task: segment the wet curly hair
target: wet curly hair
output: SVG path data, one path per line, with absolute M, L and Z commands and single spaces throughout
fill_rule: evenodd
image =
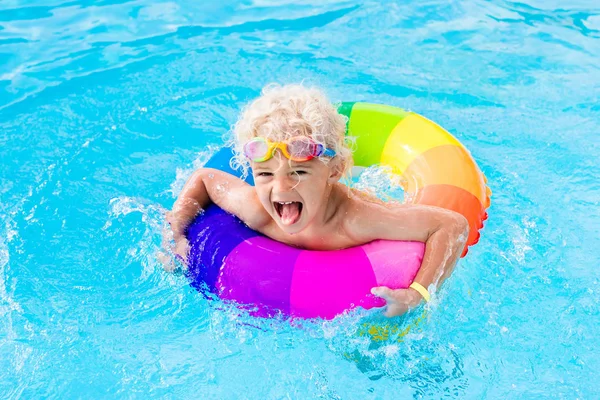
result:
M 250 165 L 243 152 L 244 145 L 254 137 L 263 137 L 273 141 L 281 142 L 297 136 L 309 137 L 317 143 L 335 151 L 344 175 L 352 166 L 352 154 L 349 141 L 345 136 L 347 117 L 339 114 L 335 105 L 331 103 L 323 91 L 314 87 L 307 87 L 301 84 L 280 85 L 276 84 L 269 84 L 263 89 L 260 96 L 252 101 L 243 108 L 239 119 L 233 127 L 234 136 L 230 143 L 234 151 L 234 156 L 230 163 L 234 169 L 241 168 L 244 176 L 248 173 Z M 320 161 L 328 163 L 329 159 L 325 157 L 320 157 Z

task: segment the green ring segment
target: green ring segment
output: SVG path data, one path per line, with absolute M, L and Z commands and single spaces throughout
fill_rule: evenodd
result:
M 395 127 L 407 116 L 412 112 L 395 107 L 379 104 L 356 102 L 343 102 L 338 108 L 339 113 L 348 117 L 346 131 L 346 135 L 355 138 L 356 145 L 353 157 L 355 166 L 368 167 L 380 163 L 382 153 L 388 138 Z

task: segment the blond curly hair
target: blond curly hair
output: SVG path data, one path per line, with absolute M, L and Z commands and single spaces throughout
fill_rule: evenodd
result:
M 263 137 L 273 141 L 281 142 L 297 136 L 309 137 L 316 142 L 336 152 L 336 156 L 340 161 L 341 172 L 345 174 L 352 166 L 352 153 L 345 135 L 347 118 L 337 112 L 337 107 L 329 101 L 326 95 L 316 87 L 306 87 L 301 84 L 280 85 L 270 84 L 263 89 L 260 96 L 244 107 L 239 119 L 233 128 L 234 137 L 230 144 L 235 152 L 230 164 L 234 169 L 241 168 L 244 177 L 248 172 L 250 164 L 243 152 L 244 145 L 254 137 Z M 320 157 L 321 162 L 329 162 L 328 158 Z

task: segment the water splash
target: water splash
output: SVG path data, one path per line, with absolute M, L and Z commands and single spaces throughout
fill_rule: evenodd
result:
M 352 182 L 348 182 L 349 186 L 365 192 L 374 196 L 383 201 L 401 203 L 405 202 L 405 194 L 402 188 L 404 184 L 403 178 L 398 175 L 393 173 L 391 168 L 387 166 L 382 166 L 376 165 L 363 169 L 357 177 L 353 177 Z
M 134 198 L 126 196 L 110 199 L 110 208 L 108 218 L 102 229 L 109 237 L 118 237 L 125 243 L 129 243 L 126 253 L 126 258 L 131 262 L 140 261 L 143 266 L 143 273 L 140 279 L 145 280 L 154 272 L 159 265 L 157 256 L 162 250 L 160 245 L 163 241 L 163 233 L 165 229 L 164 216 L 167 210 L 142 198 Z M 139 223 L 134 219 L 139 216 Z

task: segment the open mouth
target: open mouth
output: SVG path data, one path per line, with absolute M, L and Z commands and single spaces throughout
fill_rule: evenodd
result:
M 284 225 L 291 225 L 297 222 L 300 218 L 303 207 L 302 202 L 289 201 L 287 202 L 273 202 L 274 207 Z

